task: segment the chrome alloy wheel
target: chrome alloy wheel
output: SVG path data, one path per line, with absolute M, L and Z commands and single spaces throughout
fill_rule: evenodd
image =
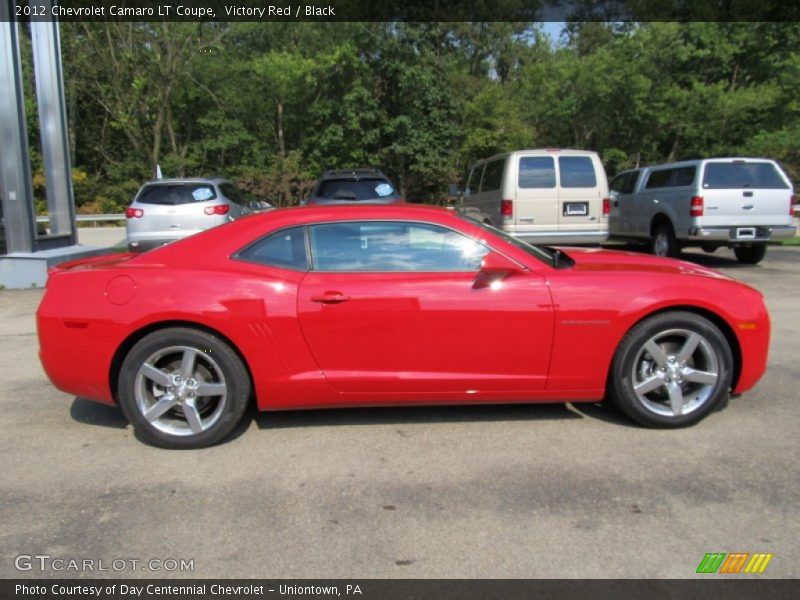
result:
M 142 364 L 136 374 L 134 389 L 136 404 L 142 415 L 157 429 L 168 434 L 186 436 L 198 434 L 209 429 L 217 422 L 224 411 L 227 398 L 227 387 L 223 371 L 209 354 L 191 346 L 173 346 L 154 351 Z
M 720 359 L 710 341 L 696 332 L 686 329 L 670 329 L 658 333 L 647 340 L 638 352 L 632 366 L 632 376 L 633 390 L 642 406 L 653 413 L 664 416 L 678 416 L 690 414 L 705 404 L 713 394 L 720 372 Z

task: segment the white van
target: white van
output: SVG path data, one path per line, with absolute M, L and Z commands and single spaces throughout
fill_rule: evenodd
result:
M 502 154 L 477 162 L 471 167 L 467 185 L 458 207 L 465 216 L 493 225 L 526 242 L 550 244 L 591 244 L 605 242 L 608 237 L 608 218 L 610 210 L 609 190 L 605 171 L 597 153 L 591 151 L 560 149 L 531 149 Z

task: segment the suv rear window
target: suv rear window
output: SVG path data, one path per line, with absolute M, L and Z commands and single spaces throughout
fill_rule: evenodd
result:
M 321 181 L 314 196 L 321 198 L 337 200 L 364 201 L 396 197 L 397 194 L 390 182 L 386 179 L 378 178 L 368 179 L 328 179 Z
M 744 188 L 767 189 L 788 189 L 789 185 L 783 180 L 774 164 L 766 162 L 728 162 L 726 163 L 708 163 L 705 168 L 703 183 L 703 189 L 737 189 Z
M 146 186 L 135 200 L 139 203 L 158 205 L 177 205 L 208 201 L 217 198 L 216 193 L 213 186 L 205 184 L 158 184 Z

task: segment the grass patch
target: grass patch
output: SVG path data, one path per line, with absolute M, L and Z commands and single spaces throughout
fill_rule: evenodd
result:
M 800 246 L 800 236 L 798 236 L 793 238 L 787 239 L 782 241 L 782 245 L 796 246 Z

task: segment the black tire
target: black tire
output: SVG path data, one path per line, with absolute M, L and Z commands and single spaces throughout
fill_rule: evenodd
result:
M 251 392 L 250 376 L 242 361 L 233 349 L 218 337 L 202 331 L 189 328 L 170 328 L 156 331 L 146 336 L 134 345 L 123 361 L 118 378 L 118 392 L 119 404 L 140 439 L 160 447 L 174 449 L 190 449 L 210 446 L 224 439 L 241 420 L 247 407 Z M 165 409 L 154 407 L 161 402 Z M 189 377 L 180 377 L 187 372 Z M 149 374 L 145 377 L 144 368 Z M 190 411 L 194 418 L 189 418 Z
M 750 245 L 742 245 L 734 247 L 734 252 L 737 259 L 740 263 L 753 265 L 759 263 L 765 256 L 767 248 L 766 244 L 752 244 Z
M 680 245 L 675 237 L 672 227 L 668 224 L 663 224 L 656 227 L 652 236 L 650 248 L 652 253 L 657 256 L 668 257 L 674 258 L 679 256 L 681 251 Z
M 701 246 L 702 250 L 706 253 L 713 254 L 719 247 L 720 246 L 716 244 L 712 244 L 706 243 L 705 244 L 701 244 Z
M 671 311 L 652 316 L 637 324 L 625 335 L 615 354 L 609 376 L 608 395 L 621 411 L 640 424 L 651 428 L 673 428 L 693 425 L 715 410 L 727 398 L 732 381 L 733 357 L 728 341 L 716 325 L 700 315 L 682 311 Z M 679 350 L 690 347 L 687 342 L 695 333 L 699 340 L 685 367 L 680 367 L 684 357 Z M 651 339 L 655 345 L 654 354 L 660 348 L 663 354 L 656 358 L 646 347 Z M 682 408 L 676 414 L 673 402 L 673 393 L 676 398 L 674 403 Z M 644 391 L 650 381 L 656 384 L 651 390 Z M 713 382 L 709 380 L 711 373 L 717 373 Z M 706 379 L 701 383 L 694 380 L 699 377 Z M 641 391 L 638 395 L 634 385 Z

